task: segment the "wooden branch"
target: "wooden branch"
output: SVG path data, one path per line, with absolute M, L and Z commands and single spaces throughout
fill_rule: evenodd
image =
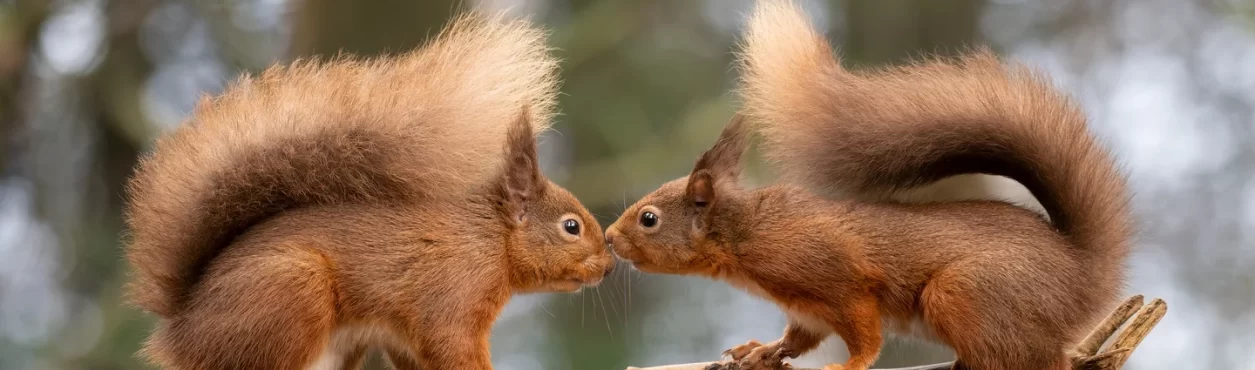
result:
M 1122 326 L 1124 322 L 1134 315 L 1137 309 L 1143 305 L 1143 297 L 1139 294 L 1128 299 L 1114 310 L 1111 314 L 1092 330 L 1082 342 L 1075 347 L 1073 356 L 1091 356 L 1096 355 L 1101 346 Z
M 1167 305 L 1162 299 L 1154 299 L 1148 304 L 1143 304 L 1143 295 L 1134 295 L 1118 306 L 1078 344 L 1068 353 L 1072 360 L 1074 370 L 1114 370 L 1122 368 L 1134 350 L 1166 313 Z M 626 370 L 742 370 L 740 365 L 730 361 L 681 364 L 642 368 L 629 366 Z M 951 368 L 952 362 L 910 367 L 878 370 L 945 370 Z M 1117 335 L 1103 351 L 1099 351 L 1102 347 L 1113 335 Z M 779 369 L 812 370 L 818 369 L 794 369 L 790 366 L 786 365 Z M 1125 330 L 1119 330 L 1123 325 Z
M 740 366 L 732 363 L 712 362 L 703 362 L 699 363 L 694 363 L 642 368 L 634 367 L 628 367 L 627 370 L 740 370 Z M 875 369 L 876 370 L 950 370 L 953 363 L 949 362 L 942 363 L 902 368 L 897 368 Z M 817 369 L 795 369 L 788 367 L 785 369 L 802 370 L 819 370 Z

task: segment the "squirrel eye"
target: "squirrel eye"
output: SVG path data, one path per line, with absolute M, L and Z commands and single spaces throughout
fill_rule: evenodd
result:
M 641 225 L 647 228 L 651 228 L 657 225 L 658 221 L 658 216 L 652 212 L 646 212 L 642 213 L 640 220 Z
M 580 231 L 580 226 L 579 222 L 573 219 L 566 219 L 562 224 L 564 231 L 571 235 L 579 236 Z

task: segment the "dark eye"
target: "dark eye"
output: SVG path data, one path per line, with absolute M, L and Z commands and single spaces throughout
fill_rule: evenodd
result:
M 641 225 L 647 228 L 651 228 L 657 225 L 658 221 L 658 216 L 652 212 L 645 212 L 641 214 L 640 223 Z
M 569 234 L 578 236 L 580 232 L 580 226 L 579 222 L 573 219 L 567 219 L 562 224 L 564 231 Z

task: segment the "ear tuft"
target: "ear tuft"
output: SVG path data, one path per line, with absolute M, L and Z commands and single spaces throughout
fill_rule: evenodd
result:
M 713 177 L 729 179 L 735 181 L 740 174 L 741 168 L 741 158 L 749 143 L 749 134 L 747 130 L 744 115 L 737 113 L 725 127 L 715 144 L 700 157 L 693 171 L 707 170 L 711 172 Z
M 526 105 L 517 119 L 510 127 L 507 134 L 506 153 L 506 159 L 500 186 L 503 203 L 503 216 L 516 223 L 521 223 L 526 215 L 528 201 L 541 197 L 544 190 L 543 179 L 539 169 L 536 143 L 528 109 Z
M 715 186 L 716 181 L 731 183 L 735 183 L 740 174 L 741 168 L 741 158 L 748 145 L 748 135 L 744 115 L 736 114 L 724 129 L 713 147 L 702 154 L 690 175 L 686 192 L 690 199 L 696 207 L 703 208 L 716 201 Z

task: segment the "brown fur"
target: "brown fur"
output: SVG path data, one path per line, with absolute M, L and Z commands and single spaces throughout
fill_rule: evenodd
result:
M 735 167 L 746 142 L 741 121 L 733 121 L 688 177 L 669 182 L 628 209 L 606 232 L 615 252 L 644 271 L 701 275 L 720 279 L 776 302 L 791 317 L 784 337 L 765 346 L 752 342 L 729 351 L 736 358 L 751 362 L 797 356 L 815 347 L 822 338 L 834 332 L 845 340 L 852 357 L 844 364 L 828 368 L 865 369 L 877 359 L 883 330 L 934 339 L 955 349 L 960 367 L 972 369 L 1067 369 L 1065 350 L 1110 306 L 1121 287 L 1131 231 L 1126 185 L 1111 159 L 1088 130 L 1083 113 L 1039 76 L 1022 67 L 1005 65 L 983 50 L 953 62 L 935 61 L 862 74 L 842 70 L 828 47 L 796 6 L 785 1 L 762 1 L 752 16 L 742 55 L 746 120 L 755 122 L 766 139 L 765 153 L 783 169 L 786 183 L 754 190 L 738 188 Z M 821 196 L 834 188 L 881 200 L 882 194 L 967 172 L 1003 175 L 1024 183 L 1042 203 L 1052 221 L 1007 203 L 984 201 L 908 204 L 885 201 L 838 200 Z M 658 227 L 645 227 L 638 220 L 647 211 L 662 215 Z
M 383 347 L 397 368 L 490 369 L 488 339 L 492 322 L 513 293 L 574 290 L 600 281 L 613 265 L 596 221 L 570 193 L 550 182 L 538 170 L 534 135 L 547 127 L 556 99 L 555 61 L 547 54 L 543 33 L 523 22 L 480 14 L 465 15 L 424 48 L 398 57 L 369 61 L 341 59 L 326 63 L 304 62 L 272 68 L 255 79 L 244 78 L 221 96 L 201 103 L 190 121 L 157 142 L 154 151 L 143 160 L 129 188 L 127 257 L 135 272 L 128 292 L 133 303 L 161 317 L 142 354 L 158 366 L 174 369 L 265 369 L 356 368 L 366 348 Z M 581 224 L 577 235 L 566 234 L 561 223 L 569 218 Z

